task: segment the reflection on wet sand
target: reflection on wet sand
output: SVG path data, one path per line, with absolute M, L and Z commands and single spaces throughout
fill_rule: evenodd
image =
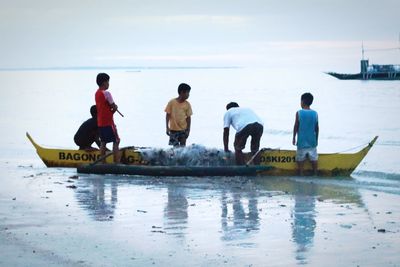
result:
M 160 232 L 180 238 L 184 238 L 194 227 L 188 222 L 190 217 L 188 199 L 195 197 L 197 201 L 202 202 L 209 200 L 210 196 L 219 195 L 220 206 L 211 208 L 220 208 L 221 239 L 227 246 L 253 247 L 257 246 L 255 236 L 262 231 L 262 227 L 269 224 L 266 218 L 259 213 L 270 214 L 273 207 L 266 205 L 266 198 L 277 197 L 293 200 L 291 215 L 292 220 L 290 224 L 292 240 L 295 246 L 294 257 L 298 264 L 308 264 L 308 254 L 313 247 L 315 232 L 318 226 L 317 219 L 316 204 L 320 201 L 330 200 L 339 203 L 355 204 L 359 206 L 364 206 L 357 189 L 350 187 L 341 186 L 340 180 L 337 186 L 335 183 L 326 183 L 322 180 L 314 179 L 304 179 L 273 177 L 267 179 L 257 178 L 230 178 L 217 180 L 192 178 L 178 180 L 166 178 L 153 183 L 150 179 L 123 180 L 116 177 L 112 178 L 80 179 L 80 184 L 76 194 L 77 201 L 82 208 L 86 210 L 93 219 L 98 221 L 113 220 L 118 194 L 118 186 L 128 186 L 144 187 L 150 190 L 166 189 L 167 193 L 166 202 L 159 205 L 164 205 L 163 213 L 164 229 Z M 287 209 L 287 205 L 280 205 L 280 209 Z M 285 227 L 288 223 L 283 221 L 281 226 Z M 258 206 L 263 203 L 262 209 Z
M 113 180 L 107 180 L 107 185 L 105 180 L 101 178 L 102 179 L 86 179 L 84 183 L 80 183 L 79 188 L 76 193 L 76 197 L 79 205 L 83 208 L 88 211 L 89 215 L 96 221 L 106 221 L 113 220 L 116 206 L 118 199 L 118 186 L 117 181 Z
M 292 226 L 292 237 L 294 242 L 297 247 L 295 257 L 299 264 L 307 264 L 307 253 L 311 248 L 313 244 L 316 226 L 317 228 L 316 220 L 317 212 L 315 211 L 317 198 L 321 201 L 328 200 L 333 200 L 342 203 L 351 203 L 363 206 L 362 201 L 357 189 L 333 185 L 329 185 L 319 184 L 310 179 L 290 179 L 274 178 L 276 179 L 262 180 L 257 180 L 264 190 L 271 191 L 281 191 L 294 197 L 294 206 L 292 212 L 293 221 Z
M 238 189 L 233 188 L 231 191 L 223 190 L 221 192 L 221 221 L 222 235 L 221 239 L 224 241 L 234 241 L 244 239 L 246 239 L 248 234 L 250 234 L 254 231 L 259 230 L 259 226 L 258 201 L 256 192 L 252 191 L 242 192 Z M 245 202 L 247 202 L 247 213 L 245 207 Z M 230 215 L 230 210 L 231 208 L 232 214 Z
M 301 192 L 295 195 L 295 203 L 293 211 L 293 215 L 294 221 L 292 225 L 292 234 L 294 242 L 297 243 L 296 258 L 299 262 L 303 264 L 307 263 L 306 258 L 306 252 L 309 250 L 313 243 L 314 235 L 316 226 L 315 215 L 316 217 L 315 206 L 315 195 L 306 195 Z
M 188 202 L 186 196 L 186 191 L 183 187 L 172 184 L 167 185 L 168 194 L 167 198 L 167 202 L 165 206 L 164 213 L 165 222 L 166 226 L 163 228 L 170 234 L 175 235 L 178 237 L 184 237 L 187 226 L 188 218 Z

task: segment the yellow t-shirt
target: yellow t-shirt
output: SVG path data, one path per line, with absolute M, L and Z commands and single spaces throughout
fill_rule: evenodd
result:
M 170 114 L 170 118 L 169 123 L 170 130 L 177 131 L 182 131 L 187 129 L 187 124 L 186 119 L 192 115 L 192 111 L 191 106 L 189 102 L 185 100 L 185 101 L 181 103 L 176 100 L 176 98 L 170 100 L 167 105 L 165 109 L 166 114 Z

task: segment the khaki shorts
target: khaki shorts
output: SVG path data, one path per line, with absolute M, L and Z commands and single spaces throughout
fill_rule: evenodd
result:
M 318 156 L 317 149 L 315 148 L 305 148 L 303 149 L 297 149 L 296 154 L 296 161 L 305 161 L 307 158 L 308 157 L 310 161 L 316 161 L 318 160 Z

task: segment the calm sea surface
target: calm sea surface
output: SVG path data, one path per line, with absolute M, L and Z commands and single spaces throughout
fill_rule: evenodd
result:
M 400 174 L 400 119 L 400 81 L 341 81 L 327 75 L 321 71 L 302 69 L 298 70 L 258 68 L 238 68 L 236 69 L 162 69 L 133 71 L 119 70 L 104 70 L 111 75 L 110 90 L 124 117 L 114 115 L 121 137 L 121 147 L 129 145 L 159 147 L 167 147 L 168 138 L 165 134 L 165 117 L 164 108 L 169 99 L 176 97 L 178 83 L 185 82 L 193 86 L 189 100 L 193 106 L 192 129 L 188 143 L 200 144 L 209 147 L 222 148 L 222 120 L 227 102 L 236 101 L 241 105 L 255 110 L 265 122 L 265 132 L 261 142 L 263 147 L 296 149 L 291 144 L 292 131 L 295 113 L 300 107 L 300 95 L 305 92 L 311 92 L 315 98 L 312 108 L 318 111 L 320 123 L 320 140 L 318 148 L 320 152 L 341 152 L 368 143 L 374 136 L 379 135 L 378 141 L 358 170 Z M 13 154 L 18 150 L 26 151 L 33 160 L 37 158 L 34 154 L 25 136 L 27 130 L 41 145 L 74 148 L 73 136 L 81 123 L 90 117 L 89 108 L 94 103 L 95 81 L 98 70 L 94 71 L 28 71 L 0 72 L 0 76 L 2 83 L 3 103 L 0 108 L 2 114 L 1 123 L 6 130 L 1 133 L 1 148 Z
M 53 255 L 69 260 L 58 262 L 63 266 L 122 266 L 128 264 L 185 266 L 189 258 L 195 266 L 265 266 L 265 260 L 273 265 L 288 266 L 302 264 L 333 266 L 399 266 L 400 198 L 400 81 L 341 81 L 322 73 L 328 69 L 304 68 L 297 69 L 249 68 L 183 69 L 8 71 L 0 72 L 2 98 L 0 123 L 3 129 L 0 134 L 0 172 L 3 185 L 0 193 L 3 203 L 0 208 L 3 227 L 19 242 L 30 245 L 50 263 L 57 262 Z M 84 175 L 74 182 L 69 178 L 76 174 L 74 169 L 46 169 L 25 136 L 28 131 L 39 144 L 48 147 L 74 148 L 73 137 L 80 124 L 90 116 L 89 109 L 94 102 L 96 73 L 105 71 L 111 76 L 110 90 L 124 117 L 114 116 L 121 138 L 121 147 L 133 145 L 138 146 L 167 147 L 164 106 L 171 98 L 176 97 L 178 84 L 186 81 L 192 88 L 189 100 L 193 107 L 192 130 L 188 142 L 222 149 L 222 120 L 226 104 L 232 100 L 252 109 L 265 121 L 265 130 L 261 143 L 262 147 L 296 149 L 291 143 L 295 113 L 300 107 L 300 95 L 310 91 L 315 96 L 312 108 L 319 112 L 320 128 L 319 152 L 354 152 L 378 135 L 378 141 L 351 177 L 335 179 L 287 177 L 261 179 L 253 177 L 212 179 L 205 178 L 155 179 Z M 65 188 L 73 182 L 76 189 Z M 39 267 L 42 259 L 35 258 Z

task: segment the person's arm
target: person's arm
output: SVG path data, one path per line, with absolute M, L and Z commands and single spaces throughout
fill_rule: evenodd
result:
M 114 103 L 112 103 L 111 105 L 110 103 L 110 108 L 113 113 L 114 113 L 118 110 L 118 106 Z
M 229 127 L 225 127 L 227 128 L 224 128 L 223 135 L 224 151 L 226 152 L 229 152 L 229 145 L 228 147 L 229 139 Z
M 90 136 L 91 146 L 93 142 L 100 148 L 101 144 L 99 129 L 97 125 L 97 117 L 93 117 L 87 121 L 88 131 L 88 136 Z
M 100 149 L 101 144 L 100 135 L 99 136 L 99 131 L 100 130 L 96 129 L 95 138 L 95 142 Z
M 186 138 L 188 138 L 190 133 L 191 127 L 191 117 L 193 114 L 191 106 L 189 102 L 187 102 L 188 106 L 187 105 L 186 116 L 186 121 L 187 125 L 186 132 Z
M 298 132 L 299 127 L 299 123 L 298 112 L 296 112 L 295 125 L 294 123 L 293 133 L 293 137 L 292 144 L 295 145 L 296 145 L 296 136 Z
M 109 104 L 111 110 L 114 114 L 117 111 L 118 107 L 115 103 L 111 94 L 109 91 L 104 91 L 104 95 L 108 104 Z
M 170 118 L 170 114 L 168 113 L 166 113 L 166 133 L 169 137 L 170 134 L 169 123 Z
M 99 138 L 95 140 L 95 142 L 99 149 L 101 145 L 100 139 Z
M 192 120 L 190 116 L 186 118 L 186 121 L 187 127 L 185 131 L 186 133 L 186 138 L 188 138 L 190 133 L 190 128 L 192 121 Z
M 187 126 L 186 133 L 186 138 L 188 138 L 190 133 L 191 125 L 191 116 L 188 116 L 186 119 Z
M 316 144 L 318 145 L 319 130 L 319 126 L 318 121 L 315 126 L 316 140 Z

